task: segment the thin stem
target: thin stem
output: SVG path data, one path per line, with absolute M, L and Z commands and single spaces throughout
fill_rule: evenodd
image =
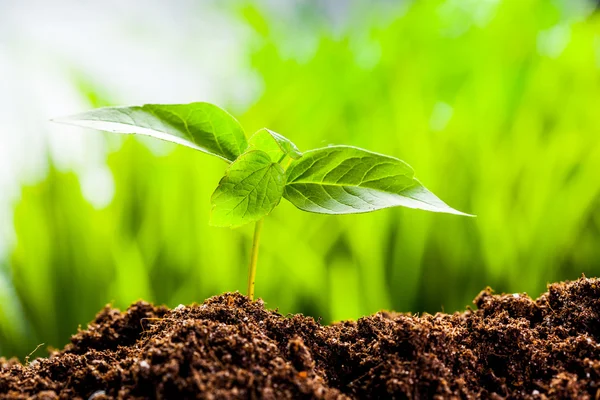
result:
M 263 218 L 255 223 L 255 226 L 251 256 L 248 274 L 248 284 L 247 295 L 252 301 L 254 298 L 254 291 L 256 271 L 260 238 L 263 222 Z

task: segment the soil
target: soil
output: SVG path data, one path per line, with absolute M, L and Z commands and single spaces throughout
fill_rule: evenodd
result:
M 490 398 L 600 398 L 600 280 L 583 278 L 576 281 L 549 285 L 548 291 L 536 300 L 520 294 L 494 295 L 489 288 L 481 292 L 474 301 L 477 309 L 454 314 L 416 315 L 383 312 L 351 322 L 322 326 L 311 318 L 300 315 L 284 316 L 266 309 L 261 300 L 252 302 L 238 293 L 228 293 L 208 299 L 202 305 L 180 306 L 172 310 L 142 302 L 135 303 L 124 313 L 106 306 L 86 329 L 78 332 L 64 349 L 24 366 L 15 360 L 0 359 L 0 399 L 187 399 L 245 399 Z

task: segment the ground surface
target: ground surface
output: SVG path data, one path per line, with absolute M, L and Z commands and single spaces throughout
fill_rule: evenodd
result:
M 194 398 L 219 399 L 242 398 L 282 399 L 293 398 L 335 399 L 392 398 L 546 398 L 600 398 L 600 279 L 581 279 L 576 282 L 550 285 L 547 293 L 534 301 L 524 295 L 494 295 L 486 289 L 474 300 L 478 310 L 460 313 L 416 316 L 384 312 L 352 322 L 323 326 L 302 315 L 286 316 L 265 309 L 261 301 L 251 302 L 239 294 L 226 294 L 209 299 L 200 305 L 170 309 L 139 302 L 123 313 L 108 307 L 101 311 L 88 329 L 78 332 L 63 350 L 24 366 L 14 361 L 0 360 L 0 398 L 74 399 L 151 398 L 175 399 Z

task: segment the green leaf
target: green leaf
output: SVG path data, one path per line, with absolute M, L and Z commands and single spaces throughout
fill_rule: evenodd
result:
M 211 103 L 197 102 L 196 103 L 167 105 L 149 104 L 141 106 L 121 107 L 107 107 L 60 119 L 54 121 L 116 133 L 145 135 L 172 142 L 192 148 L 221 158 L 227 161 L 233 161 L 246 150 L 248 146 L 243 129 L 237 120 L 225 111 Z
M 249 141 L 249 148 L 265 151 L 270 156 L 272 161 L 277 162 L 284 156 L 288 155 L 293 159 L 298 159 L 303 155 L 292 141 L 279 134 L 266 128 L 264 128 L 259 130 L 250 137 Z
M 277 163 L 272 161 L 267 153 L 257 150 L 252 150 L 243 154 L 233 163 L 229 167 L 211 198 L 212 208 L 210 224 L 214 226 L 224 226 L 237 227 L 260 219 L 268 214 L 274 207 L 278 205 L 283 194 L 285 183 L 285 173 L 282 167 Z
M 300 209 L 311 212 L 329 214 L 363 213 L 390 207 L 401 206 L 431 211 L 463 215 L 467 215 L 450 207 L 428 190 L 415 178 L 413 169 L 407 164 L 399 159 L 348 146 L 333 146 L 305 152 L 301 159 L 292 163 L 287 171 L 287 182 L 283 196 Z

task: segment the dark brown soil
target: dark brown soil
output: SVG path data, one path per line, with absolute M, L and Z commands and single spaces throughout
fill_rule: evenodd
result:
M 107 306 L 86 329 L 78 332 L 63 350 L 24 366 L 13 360 L 0 359 L 0 398 L 21 399 L 131 399 L 146 398 L 259 399 L 468 398 L 600 398 L 600 279 L 582 279 L 574 282 L 550 285 L 547 292 L 535 301 L 524 295 L 495 295 L 487 288 L 475 300 L 478 310 L 460 313 L 417 316 L 384 312 L 352 322 L 323 326 L 302 315 L 285 316 L 265 309 L 261 301 L 252 302 L 238 293 L 216 296 L 199 305 L 169 309 L 138 302 L 122 313 Z

